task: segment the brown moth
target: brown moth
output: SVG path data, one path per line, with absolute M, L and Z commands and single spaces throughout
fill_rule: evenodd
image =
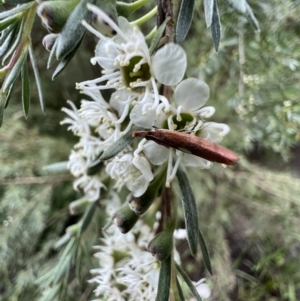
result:
M 224 147 L 212 142 L 196 136 L 195 135 L 181 132 L 162 129 L 156 129 L 152 131 L 139 131 L 133 132 L 133 137 L 141 137 L 155 142 L 166 147 L 176 149 L 185 153 L 191 154 L 205 159 L 210 161 L 228 165 L 234 165 L 238 161 L 238 157 L 232 152 Z

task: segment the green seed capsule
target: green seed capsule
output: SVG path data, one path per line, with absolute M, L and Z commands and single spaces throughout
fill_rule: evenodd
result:
M 171 231 L 162 231 L 157 235 L 150 241 L 148 246 L 148 250 L 157 260 L 162 261 L 166 260 L 170 255 L 172 251 L 173 245 L 173 232 Z
M 113 214 L 113 221 L 120 230 L 122 233 L 126 233 L 130 231 L 133 227 L 139 218 L 139 217 L 136 213 L 132 211 L 128 204 L 126 204 Z

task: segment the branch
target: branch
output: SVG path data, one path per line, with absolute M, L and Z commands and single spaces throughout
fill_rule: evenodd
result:
M 43 184 L 50 183 L 48 184 L 66 181 L 71 181 L 73 180 L 73 176 L 71 175 L 56 175 L 54 176 L 34 177 L 29 177 L 10 179 L 6 179 L 0 180 L 0 185 L 13 185 L 11 184 L 17 185 Z

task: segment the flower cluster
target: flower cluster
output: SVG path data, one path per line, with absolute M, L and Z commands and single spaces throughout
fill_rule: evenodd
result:
M 99 174 L 92 175 L 88 173 L 89 169 L 100 161 L 96 159 L 110 146 L 135 126 L 145 129 L 150 129 L 154 126 L 160 128 L 179 131 L 188 131 L 216 143 L 220 142 L 229 131 L 229 127 L 225 124 L 206 122 L 205 119 L 211 117 L 216 110 L 212 106 L 204 107 L 209 97 L 209 89 L 206 83 L 193 77 L 182 81 L 186 68 L 186 54 L 180 46 L 169 42 L 151 55 L 143 35 L 139 29 L 133 26 L 123 17 L 118 18 L 118 26 L 102 11 L 95 6 L 89 5 L 89 10 L 100 19 L 107 23 L 117 34 L 112 37 L 107 37 L 85 22 L 84 25 L 100 39 L 95 50 L 95 56 L 91 60 L 92 64 L 99 64 L 102 69 L 103 76 L 77 84 L 77 88 L 84 94 L 90 97 L 93 101 L 83 100 L 80 110 L 76 110 L 71 103 L 73 110 L 63 109 L 72 118 L 68 118 L 61 123 L 70 124 L 69 128 L 81 139 L 71 154 L 69 166 L 73 175 L 80 178 L 74 184 L 76 189 L 81 188 L 92 201 L 99 199 L 100 195 L 100 189 L 104 187 L 100 180 Z M 105 172 L 117 182 L 115 186 L 118 190 L 125 184 L 135 197 L 143 195 L 152 179 L 154 166 L 161 165 L 167 162 L 168 166 L 166 186 L 170 186 L 170 182 L 174 179 L 179 164 L 191 167 L 210 168 L 212 163 L 202 158 L 169 149 L 154 142 L 143 139 L 136 147 L 130 145 L 106 164 Z M 177 85 L 172 99 L 168 99 L 159 93 L 158 86 L 162 84 L 169 86 Z M 107 103 L 103 98 L 101 92 L 107 89 L 115 89 Z
M 70 156 L 69 169 L 77 179 L 74 184 L 74 188 L 83 192 L 89 201 L 103 200 L 100 189 L 127 192 L 131 210 L 138 215 L 144 213 L 154 200 L 161 185 L 157 180 L 162 181 L 169 188 L 176 174 L 180 164 L 189 167 L 210 168 L 212 163 L 206 159 L 181 151 L 179 147 L 175 150 L 145 139 L 138 141 L 132 137 L 132 133 L 137 130 L 150 131 L 154 128 L 176 132 L 180 131 L 218 144 L 229 131 L 229 127 L 225 124 L 205 121 L 215 113 L 214 107 L 205 105 L 210 96 L 209 88 L 205 82 L 194 78 L 183 79 L 187 65 L 185 52 L 181 46 L 170 42 L 162 46 L 154 54 L 150 52 L 144 36 L 138 28 L 131 25 L 125 18 L 118 17 L 118 26 L 100 9 L 92 5 L 87 5 L 94 15 L 93 20 L 99 20 L 112 28 L 115 33 L 113 37 L 108 37 L 83 21 L 84 26 L 99 39 L 94 56 L 91 60 L 92 64 L 101 66 L 102 74 L 99 78 L 78 83 L 77 88 L 91 100 L 81 100 L 81 107 L 78 111 L 73 103 L 69 103 L 72 109 L 63 109 L 69 117 L 62 121 L 80 138 Z M 97 283 L 96 295 L 107 300 L 153 300 L 157 290 L 159 264 L 146 250 L 146 238 L 148 243 L 152 236 L 150 229 L 138 220 L 138 229 L 124 235 L 112 227 L 105 233 L 99 250 L 100 268 L 93 271 L 97 276 L 90 281 Z M 173 232 L 166 232 L 172 249 Z M 106 101 L 103 97 L 103 90 L 108 90 L 110 97 Z M 135 240 L 140 232 L 144 232 L 139 241 Z M 201 281 L 198 285 L 199 291 L 204 288 Z M 113 156 L 103 157 L 108 152 L 112 152 Z M 205 297 L 211 293 L 205 286 L 206 293 Z M 166 166 L 156 172 L 157 166 Z M 123 229 L 125 234 L 131 226 Z M 135 215 L 133 226 L 138 219 Z M 168 93 L 164 93 L 164 88 L 168 89 Z
M 99 268 L 93 269 L 91 272 L 95 277 L 88 282 L 96 284 L 95 295 L 100 298 L 95 300 L 120 301 L 136 301 L 134 300 L 148 301 L 155 300 L 158 285 L 160 264 L 150 253 L 146 251 L 148 240 L 154 237 L 153 233 L 149 226 L 139 221 L 132 231 L 126 234 L 122 234 L 113 224 L 104 234 L 101 240 L 101 245 L 95 247 L 98 251 L 95 255 L 99 260 Z M 195 285 L 201 298 L 208 298 L 210 295 L 210 290 L 204 279 L 200 279 Z M 121 204 L 118 197 L 114 197 L 109 200 L 104 200 L 108 214 L 112 214 Z M 174 232 L 174 239 L 186 239 L 186 231 L 182 229 Z M 180 263 L 179 253 L 174 249 L 175 260 Z

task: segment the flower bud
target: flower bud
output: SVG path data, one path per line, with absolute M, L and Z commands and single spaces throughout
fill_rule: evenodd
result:
M 130 231 L 133 227 L 139 218 L 139 216 L 133 212 L 130 208 L 128 204 L 126 204 L 117 211 L 115 212 L 113 216 L 113 220 L 116 225 L 120 230 L 122 233 L 126 233 Z
M 78 236 L 76 235 L 78 234 L 81 227 L 81 222 L 79 222 L 77 223 L 72 225 L 66 228 L 66 232 L 70 237 L 74 236 Z
M 92 164 L 92 165 L 88 167 L 87 171 L 87 175 L 90 176 L 94 175 L 100 171 L 102 169 L 104 165 L 103 161 L 101 161 L 98 159 L 99 160 L 95 160 Z
M 116 33 L 108 21 L 104 19 L 102 14 L 99 14 L 99 10 L 95 9 L 92 5 L 88 5 L 88 9 L 92 12 L 91 22 L 94 27 L 105 36 L 111 37 Z M 114 0 L 100 0 L 102 1 L 97 1 L 96 5 L 115 23 L 118 24 L 118 16 L 116 8 L 116 1 Z
M 142 196 L 138 197 L 132 197 L 129 201 L 130 208 L 137 214 L 140 215 L 147 211 L 148 209 L 154 201 L 157 195 L 159 190 L 164 182 L 165 173 L 164 169 L 162 172 L 158 173 L 155 177 L 155 179 L 151 182 L 146 191 Z
M 58 35 L 56 34 L 49 34 L 45 36 L 44 37 L 42 42 L 43 46 L 47 49 L 46 50 L 50 52 L 51 51 L 54 44 L 56 40 Z
M 115 33 L 115 32 L 105 21 L 100 18 L 95 14 L 93 14 L 91 19 L 93 27 L 105 36 L 110 37 L 112 37 Z
M 79 2 L 79 0 L 70 0 L 62 1 L 54 0 L 52 1 L 44 1 L 38 6 L 37 13 L 40 17 L 44 26 L 46 27 L 49 32 L 54 33 L 60 33 L 67 20 L 76 6 Z
M 56 250 L 60 248 L 66 244 L 70 241 L 71 237 L 68 233 L 66 233 L 55 243 L 56 244 L 52 247 Z
M 140 197 L 132 197 L 129 201 L 131 210 L 136 214 L 140 215 L 147 211 L 153 202 L 155 198 L 155 195 L 153 194 L 147 193 L 148 189 L 145 194 Z
M 162 261 L 166 260 L 170 255 L 173 247 L 173 232 L 169 230 L 167 230 L 161 232 L 157 235 L 150 241 L 148 246 L 148 250 L 157 260 Z
M 117 1 L 116 3 L 116 7 L 118 15 L 127 18 L 138 9 L 144 5 L 147 1 L 148 0 L 143 0 L 145 1 L 136 1 L 128 3 L 126 2 Z
M 70 203 L 69 208 L 70 214 L 73 215 L 78 215 L 84 212 L 86 208 L 89 203 L 89 200 L 85 197 L 74 201 Z

